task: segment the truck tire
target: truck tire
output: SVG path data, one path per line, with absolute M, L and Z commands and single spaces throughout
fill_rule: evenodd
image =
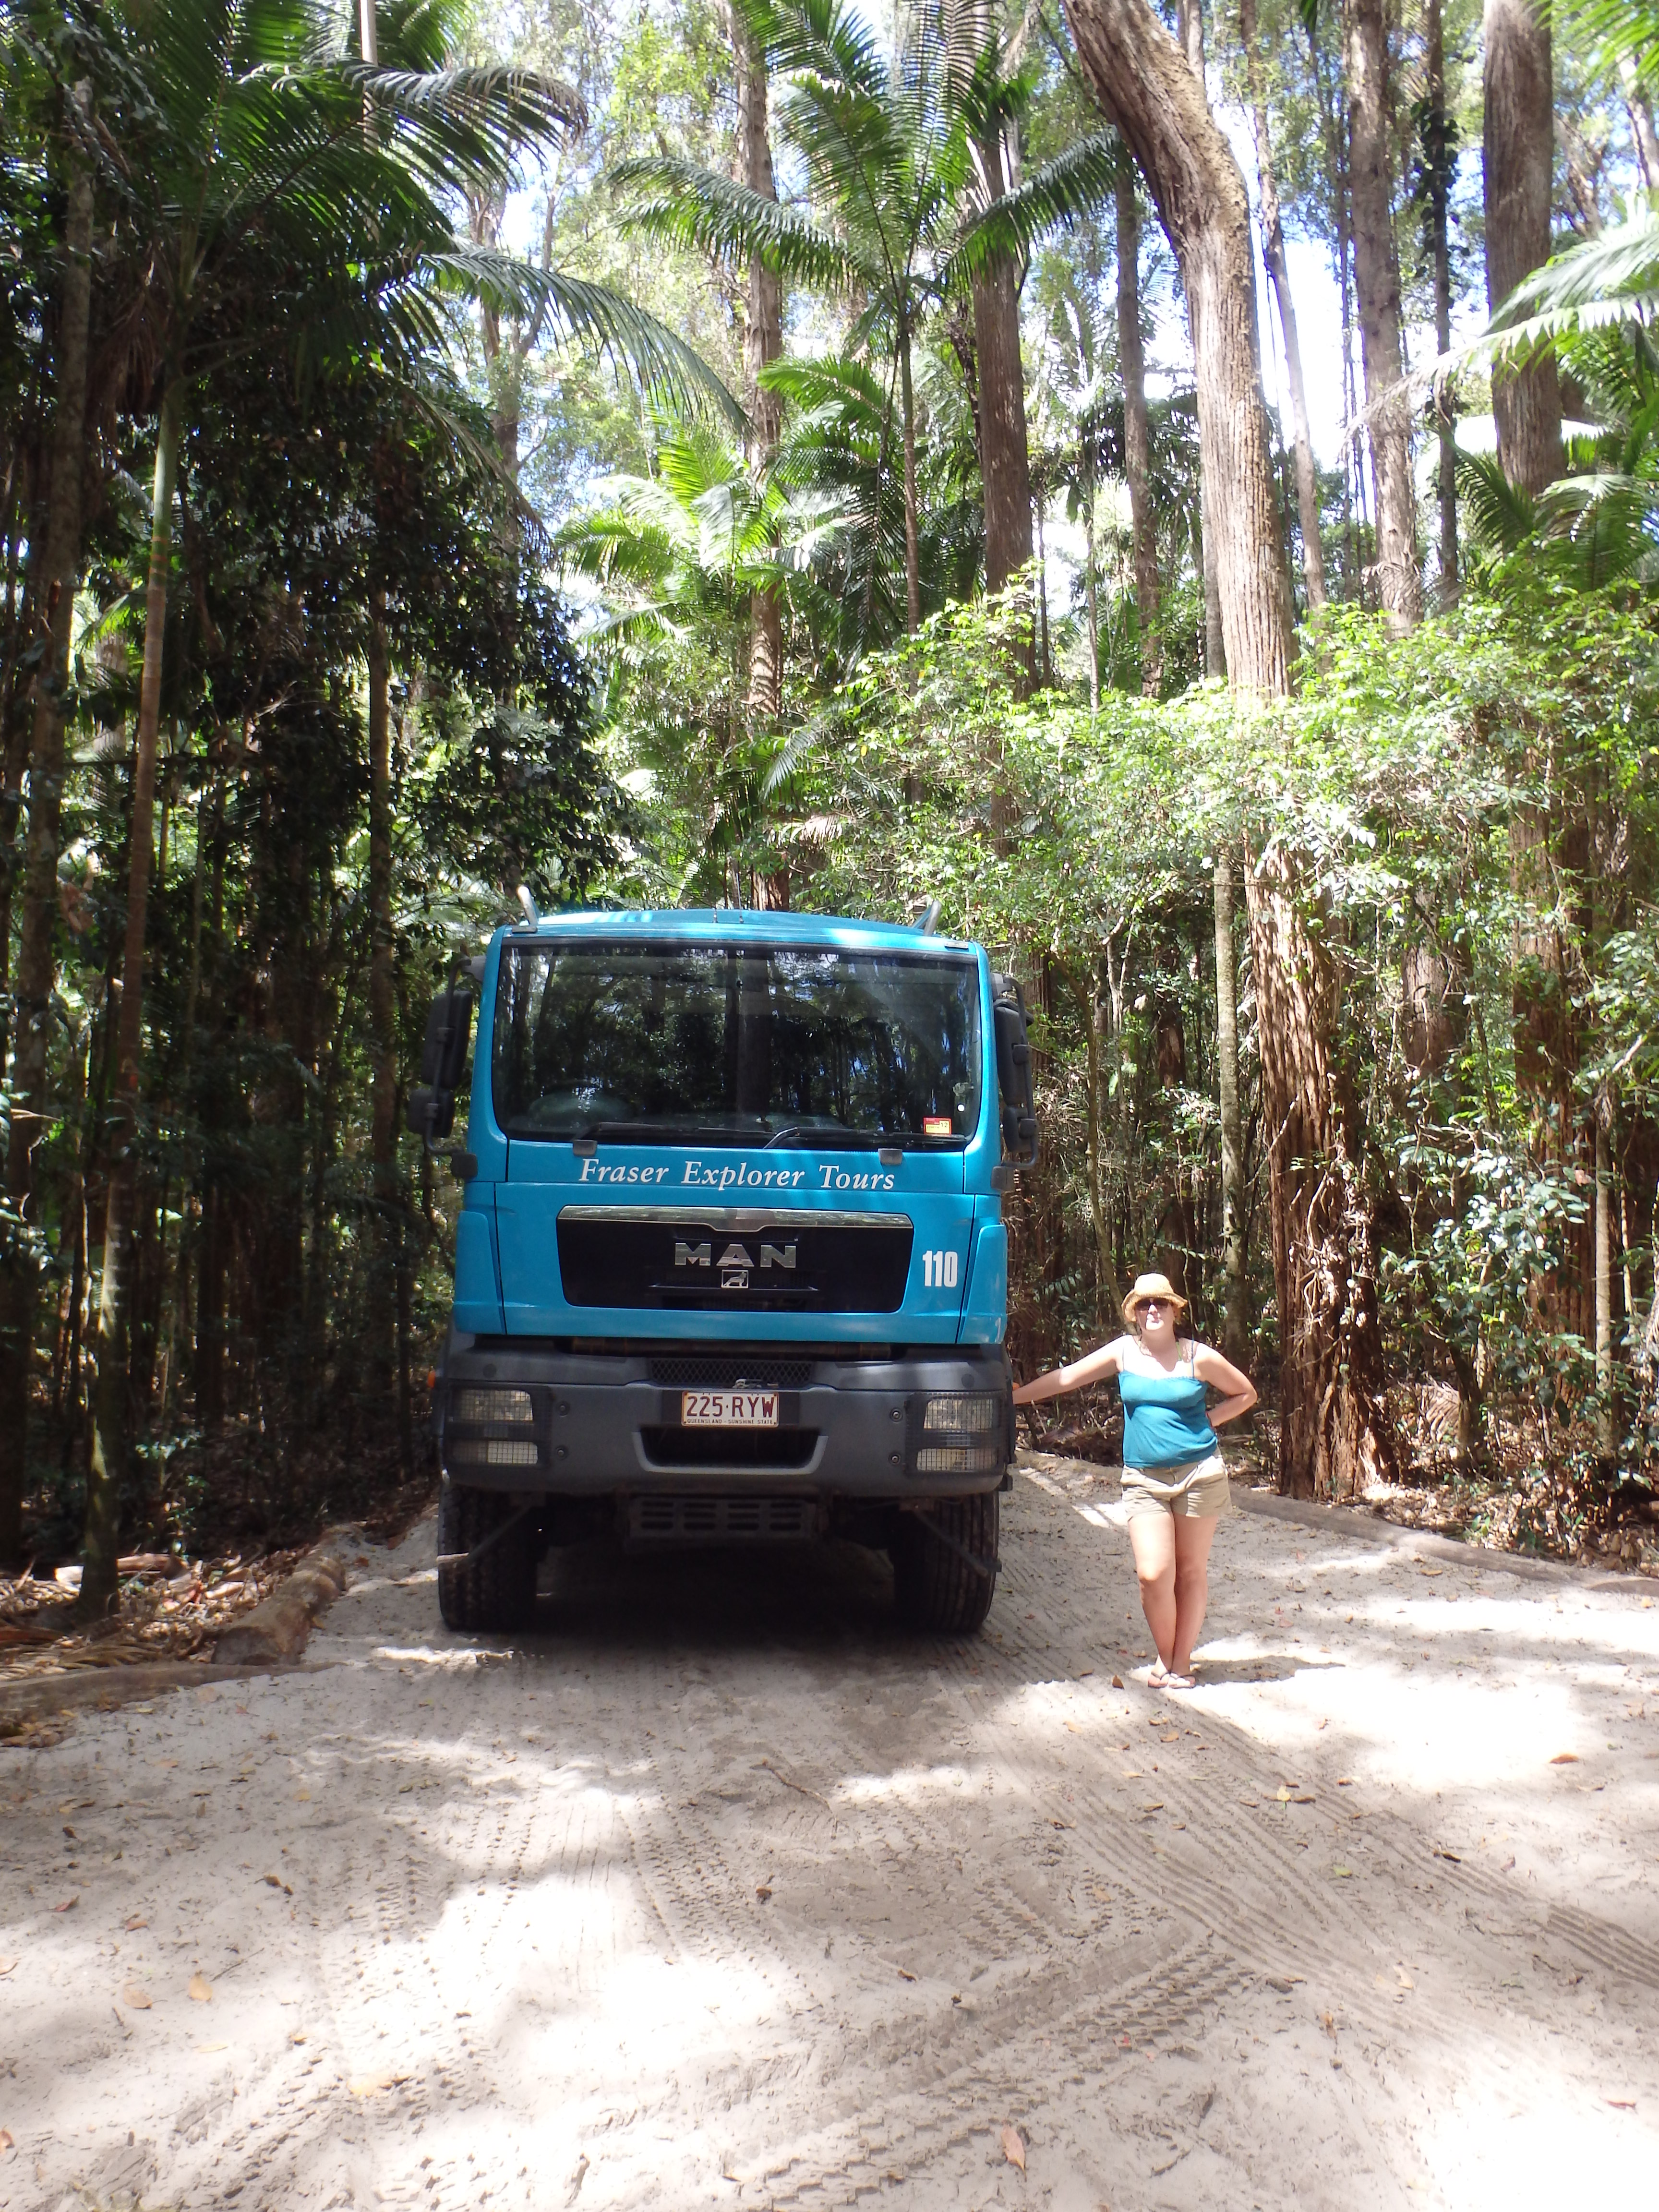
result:
M 957 1634 L 976 1632 L 988 1613 L 994 1592 L 994 1570 L 998 1552 L 1000 1508 L 997 1493 L 965 1498 L 931 1501 L 922 1512 L 903 1514 L 892 1551 L 896 1603 L 900 1620 L 908 1627 Z
M 534 1620 L 538 1556 L 529 1525 L 499 1540 L 472 1568 L 440 1566 L 438 1573 L 440 1609 L 443 1623 L 452 1630 L 495 1632 L 520 1629 Z M 509 1496 L 447 1482 L 441 1493 L 437 1549 L 441 1554 L 467 1552 L 520 1510 L 518 1501 Z

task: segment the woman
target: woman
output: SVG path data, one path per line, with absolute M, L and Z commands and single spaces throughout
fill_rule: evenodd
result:
M 1134 1334 L 1124 1335 L 1014 1390 L 1015 1404 L 1033 1404 L 1116 1374 L 1125 1412 L 1122 1492 L 1146 1617 L 1158 1653 L 1151 1681 L 1176 1690 L 1193 1687 L 1192 1654 L 1204 1617 L 1207 1597 L 1207 1559 L 1218 1516 L 1234 1511 L 1214 1429 L 1248 1413 L 1258 1396 L 1250 1380 L 1212 1347 L 1177 1337 L 1177 1321 L 1187 1305 L 1162 1273 L 1139 1276 L 1121 1310 Z M 1220 1402 L 1206 1412 L 1206 1385 L 1222 1392 Z

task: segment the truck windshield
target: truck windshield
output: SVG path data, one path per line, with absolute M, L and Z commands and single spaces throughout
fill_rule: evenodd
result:
M 502 951 L 493 1040 L 493 1095 L 498 1125 L 509 1138 L 769 1146 L 962 1146 L 977 1127 L 981 1102 L 978 965 L 972 958 L 775 946 L 508 945 Z

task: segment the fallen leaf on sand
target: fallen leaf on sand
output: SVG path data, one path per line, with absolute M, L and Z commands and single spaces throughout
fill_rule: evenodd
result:
M 15 2148 L 15 2139 L 9 2130 L 0 2128 L 0 2153 L 8 2153 Z
M 295 1792 L 295 1802 L 308 1802 L 311 1799 L 311 1792 L 306 1789 L 300 1789 Z
M 293 1893 L 290 1886 L 284 1881 L 280 1875 L 273 1872 L 267 1872 L 261 1878 L 264 1883 L 289 1895 Z
M 1334 1865 L 1331 1869 L 1333 1878 L 1340 1879 L 1352 1878 L 1352 1870 L 1346 1866 Z
M 147 1928 L 149 1924 L 147 1918 L 142 1916 L 135 1915 L 124 1923 L 124 1932 L 135 1932 Z
M 1120 1675 L 1115 1674 L 1111 1678 L 1111 1686 L 1116 1689 L 1122 1689 L 1124 1686 L 1122 1679 Z
M 191 1975 L 188 1986 L 188 1995 L 191 2000 L 204 2002 L 210 2001 L 213 1996 L 212 1986 L 198 1971 Z
M 7 1975 L 15 1970 L 17 1962 L 15 1958 L 0 1958 L 0 1978 Z
M 221 2041 L 215 2041 L 197 2045 L 193 2047 L 198 2055 L 213 2055 L 223 2052 L 229 2047 L 227 2043 Z
M 765 1885 L 757 1886 L 756 1893 L 757 1899 L 763 1903 L 769 1902 L 774 1893 L 772 1888 Z
M 1436 1847 L 1433 1856 L 1452 1863 L 1462 1863 L 1460 1855 Z
M 1626 2111 L 1633 2111 L 1637 2108 L 1635 2100 L 1626 2100 L 1610 2098 L 1605 2100 L 1612 2108 Z
M 913 1983 L 917 1979 L 916 1974 L 902 1967 L 896 1969 L 900 1978 Z
M 1578 1755 L 1569 1752 L 1553 1755 L 1548 1763 L 1554 1765 L 1563 1765 L 1580 1762 Z
M 1026 2162 L 1026 2145 L 1019 2131 L 1012 2126 L 1005 2125 L 1001 2130 L 1000 2143 L 1006 2160 L 1024 2172 Z
M 349 2094 L 356 2098 L 367 2098 L 407 2081 L 411 2077 L 406 2073 L 386 2072 L 352 2078 L 348 2084 Z
M 142 1986 L 131 1982 L 123 1988 L 122 2000 L 131 2009 L 145 2010 L 152 2008 L 152 2000 L 149 1994 Z
M 76 1907 L 80 1902 L 78 1893 L 50 1908 L 55 1913 L 65 1913 Z

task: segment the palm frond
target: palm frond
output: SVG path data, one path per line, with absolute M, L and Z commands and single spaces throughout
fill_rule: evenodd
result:
M 1038 168 L 1018 187 L 986 206 L 975 217 L 941 270 L 940 282 L 945 289 L 958 289 L 995 258 L 1026 257 L 1043 234 L 1060 226 L 1067 226 L 1100 208 L 1113 197 L 1118 155 L 1115 137 L 1097 132 Z
M 1497 457 L 1490 454 L 1462 454 L 1457 459 L 1458 489 L 1471 533 L 1488 549 L 1507 554 L 1515 552 L 1535 532 L 1538 521 L 1536 504 L 1530 495 L 1509 482 Z
M 847 289 L 869 276 L 837 239 L 803 212 L 686 161 L 668 157 L 630 161 L 614 171 L 612 180 L 624 201 L 624 221 L 630 228 L 684 249 L 736 261 L 757 257 L 772 272 L 811 285 Z

